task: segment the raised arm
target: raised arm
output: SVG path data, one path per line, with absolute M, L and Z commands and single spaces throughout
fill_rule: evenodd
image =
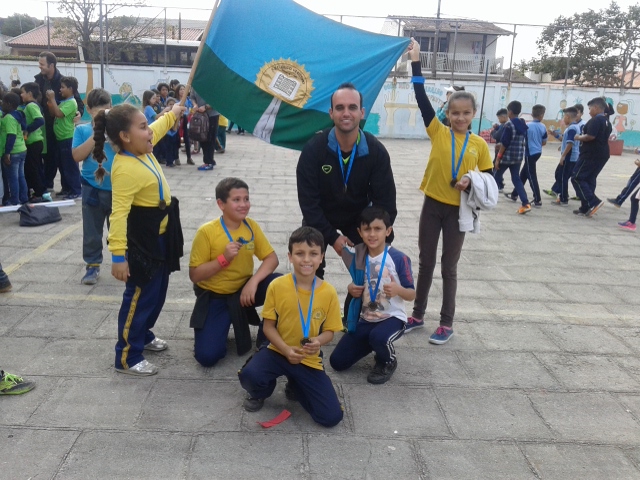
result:
M 414 38 L 407 49 L 411 60 L 412 74 L 412 79 L 416 100 L 422 115 L 425 127 L 428 127 L 435 117 L 436 115 L 435 111 L 428 98 L 424 86 L 424 77 L 422 76 L 420 58 L 420 45 Z

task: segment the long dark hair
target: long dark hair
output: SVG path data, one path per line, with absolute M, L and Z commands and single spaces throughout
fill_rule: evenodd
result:
M 94 118 L 94 139 L 95 145 L 93 151 L 93 156 L 100 165 L 105 160 L 104 147 L 105 141 L 109 138 L 116 148 L 118 152 L 124 150 L 124 146 L 120 137 L 120 132 L 127 131 L 131 128 L 132 118 L 139 113 L 138 109 L 132 105 L 128 104 L 121 104 L 109 110 L 101 110 Z
M 109 92 L 101 88 L 95 88 L 88 93 L 86 97 L 86 103 L 88 108 L 93 109 L 102 107 L 104 109 L 111 107 L 111 96 Z M 95 157 L 95 148 L 94 146 L 94 157 L 98 163 L 98 167 L 94 173 L 94 176 L 97 182 L 101 184 L 108 173 L 102 165 L 106 157 L 103 152 L 102 157 Z M 95 126 L 94 128 L 94 141 L 95 139 Z M 104 141 L 102 147 L 104 150 Z M 105 112 L 103 109 L 100 113 Z

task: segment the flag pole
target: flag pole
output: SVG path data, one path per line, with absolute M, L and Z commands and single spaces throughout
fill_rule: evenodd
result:
M 214 17 L 219 5 L 221 0 L 217 0 L 212 10 L 209 20 L 205 29 L 202 35 L 201 41 L 196 54 L 190 73 L 188 80 L 185 86 L 185 92 L 182 98 L 179 103 L 181 106 L 185 106 L 186 99 L 189 94 L 191 89 L 191 85 L 197 66 L 199 62 L 202 51 L 210 30 Z

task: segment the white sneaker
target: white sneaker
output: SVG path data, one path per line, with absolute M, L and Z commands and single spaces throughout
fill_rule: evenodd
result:
M 155 352 L 162 351 L 168 348 L 168 346 L 167 342 L 155 336 L 154 340 L 144 346 L 144 350 L 153 351 Z
M 138 376 L 148 376 L 157 374 L 159 370 L 158 367 L 150 363 L 146 360 L 142 360 L 142 361 L 132 367 L 125 369 L 120 369 L 116 368 L 115 370 L 120 373 L 133 375 Z

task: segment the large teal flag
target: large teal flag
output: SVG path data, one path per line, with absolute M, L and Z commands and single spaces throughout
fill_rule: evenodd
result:
M 299 150 L 315 132 L 332 125 L 328 113 L 331 95 L 341 83 L 352 82 L 363 95 L 363 106 L 368 114 L 388 74 L 409 43 L 409 39 L 376 34 L 349 27 L 314 13 L 290 0 L 221 0 L 204 43 L 199 61 L 193 76 L 192 86 L 205 100 L 224 115 L 266 142 Z

